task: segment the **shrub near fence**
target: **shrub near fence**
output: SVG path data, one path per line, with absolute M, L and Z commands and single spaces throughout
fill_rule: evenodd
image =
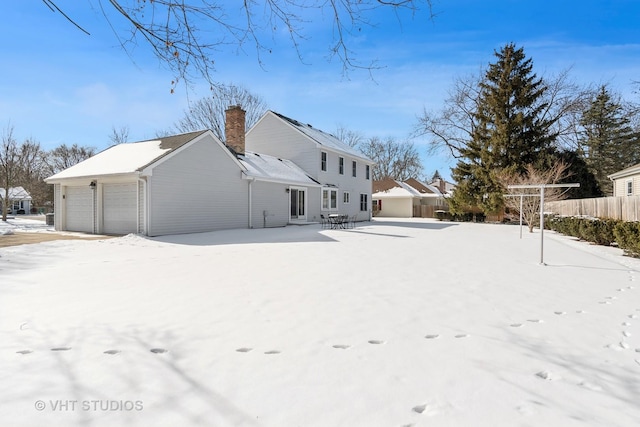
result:
M 573 217 L 549 215 L 545 221 L 545 228 L 555 231 L 562 234 L 574 237 L 590 242 L 601 245 L 610 245 L 615 244 L 625 252 L 628 256 L 640 257 L 640 222 L 635 221 L 633 222 L 611 219 L 602 219 L 587 217 Z

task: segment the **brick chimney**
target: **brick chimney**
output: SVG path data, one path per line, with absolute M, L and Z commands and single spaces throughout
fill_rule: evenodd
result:
M 226 145 L 230 147 L 238 154 L 244 154 L 245 148 L 245 112 L 240 105 L 235 105 L 229 107 L 226 111 L 225 129 Z

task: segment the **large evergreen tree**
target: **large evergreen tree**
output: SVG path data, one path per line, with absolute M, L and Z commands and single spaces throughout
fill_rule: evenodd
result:
M 498 212 L 503 206 L 503 188 L 498 177 L 508 173 L 524 173 L 528 165 L 543 167 L 547 164 L 555 137 L 550 131 L 553 122 L 543 114 L 548 105 L 542 101 L 546 88 L 543 81 L 534 74 L 532 59 L 526 58 L 523 48 L 518 48 L 513 44 L 507 44 L 499 52 L 495 52 L 496 62 L 489 65 L 483 79 L 480 81 L 476 109 L 472 112 L 475 125 L 470 135 L 471 140 L 460 151 L 461 157 L 452 171 L 452 177 L 458 183 L 451 202 L 453 211 L 481 210 L 487 213 Z
M 629 113 L 618 98 L 612 96 L 607 87 L 602 85 L 593 99 L 588 109 L 584 111 L 580 122 L 582 129 L 579 140 L 580 148 L 590 171 L 595 177 L 604 195 L 611 195 L 613 190 L 611 181 L 606 177 L 609 175 L 625 168 L 633 165 L 640 161 L 638 148 L 638 134 L 631 128 Z

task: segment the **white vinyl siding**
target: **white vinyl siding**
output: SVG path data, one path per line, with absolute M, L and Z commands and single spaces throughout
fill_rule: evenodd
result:
M 386 198 L 382 199 L 381 205 L 382 209 L 378 212 L 377 217 L 390 217 L 409 218 L 413 216 L 413 202 L 411 197 L 407 197 L 405 198 Z
M 622 178 L 616 179 L 614 182 L 614 196 L 640 195 L 640 173 L 639 175 L 629 176 Z M 628 193 L 628 188 L 630 182 L 631 184 L 631 194 Z
M 65 225 L 64 230 L 91 233 L 95 233 L 95 220 L 94 215 L 95 211 L 94 194 L 96 190 L 92 190 L 87 184 L 83 186 L 71 186 L 65 188 L 64 197 Z
M 137 213 L 138 198 L 137 183 L 110 184 L 104 184 L 102 190 L 102 211 L 103 225 L 102 232 L 108 234 L 125 234 L 137 232 L 138 212 Z
M 286 192 L 288 185 L 266 182 L 256 181 L 252 184 L 252 213 L 251 217 L 252 221 L 252 228 L 258 228 L 281 227 L 287 225 L 289 218 L 288 208 L 289 204 L 289 193 Z
M 268 113 L 247 133 L 245 146 L 247 151 L 262 153 L 290 160 L 314 177 L 318 177 L 321 169 L 320 152 L 313 141 L 309 140 L 295 129 L 285 123 L 272 113 Z M 333 162 L 333 153 L 328 152 L 328 166 Z
M 248 151 L 263 153 L 282 158 L 290 159 L 326 188 L 336 188 L 340 193 L 345 192 L 352 194 L 357 198 L 350 204 L 344 204 L 338 203 L 337 208 L 339 213 L 352 216 L 357 214 L 359 219 L 365 219 L 365 215 L 360 211 L 359 194 L 366 194 L 371 195 L 372 185 L 371 179 L 366 180 L 364 167 L 354 179 L 350 170 L 353 161 L 357 161 L 357 165 L 367 165 L 367 162 L 348 153 L 318 144 L 272 113 L 268 113 L 247 133 L 246 146 Z M 315 195 L 307 194 L 308 207 L 307 215 L 308 221 L 319 221 L 319 216 L 322 211 L 322 203 L 321 188 L 316 188 Z M 321 152 L 327 152 L 327 171 L 321 171 Z M 344 165 L 343 174 L 340 173 L 340 158 L 343 158 Z
M 248 182 L 242 179 L 239 165 L 225 152 L 226 148 L 222 147 L 210 137 L 206 136 L 164 162 L 153 169 L 153 175 L 148 178 L 149 213 L 148 236 L 170 234 L 193 233 L 221 229 L 248 228 Z

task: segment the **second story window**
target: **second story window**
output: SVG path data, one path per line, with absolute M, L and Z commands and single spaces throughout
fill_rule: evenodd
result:
M 325 152 L 321 152 L 321 170 L 323 171 L 327 171 L 327 153 Z
M 357 166 L 356 161 L 352 161 L 352 176 L 355 177 L 356 177 Z
M 344 159 L 343 157 L 339 157 L 339 174 L 343 175 L 344 173 Z
M 366 165 L 365 173 L 366 175 L 366 179 L 369 180 L 370 178 L 370 165 Z

